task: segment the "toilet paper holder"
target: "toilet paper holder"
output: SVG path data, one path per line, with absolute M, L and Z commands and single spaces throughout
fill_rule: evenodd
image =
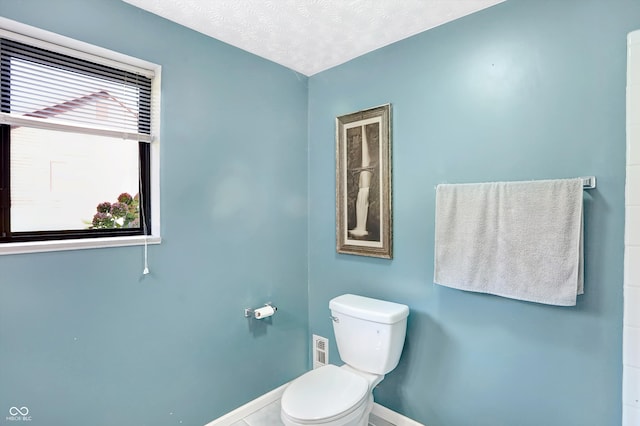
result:
M 259 308 L 245 308 L 244 313 L 245 318 L 253 317 L 256 319 L 261 319 L 269 317 L 275 314 L 277 307 L 273 306 L 270 301 L 263 306 Z

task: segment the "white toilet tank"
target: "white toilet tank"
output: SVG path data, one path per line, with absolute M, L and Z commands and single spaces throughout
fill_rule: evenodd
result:
M 405 340 L 407 319 L 410 310 L 406 305 L 350 294 L 345 294 L 330 300 L 329 306 L 332 314 L 334 331 L 340 356 L 343 362 L 359 370 L 380 375 L 384 375 L 393 370 L 398 364 Z

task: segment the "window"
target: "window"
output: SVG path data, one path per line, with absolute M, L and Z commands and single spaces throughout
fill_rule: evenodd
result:
M 152 105 L 157 103 L 156 71 L 33 39 L 0 28 L 0 247 L 17 243 L 92 239 L 118 240 L 125 237 L 148 236 L 155 229 L 157 198 L 157 172 L 153 172 L 154 117 Z M 93 241 L 91 247 L 100 246 Z

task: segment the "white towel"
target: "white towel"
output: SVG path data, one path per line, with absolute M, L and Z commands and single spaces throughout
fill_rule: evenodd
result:
M 583 188 L 582 179 L 574 179 L 468 184 L 441 184 L 436 188 L 434 283 L 458 289 L 492 294 L 510 298 L 562 306 L 576 305 L 576 294 L 583 294 L 582 237 Z

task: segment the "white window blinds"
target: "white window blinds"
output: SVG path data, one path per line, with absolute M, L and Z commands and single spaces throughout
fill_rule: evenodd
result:
M 151 142 L 151 77 L 147 74 L 131 71 L 125 66 L 119 68 L 88 60 L 75 58 L 56 51 L 38 47 L 2 36 L 0 40 L 0 58 L 1 98 L 0 124 L 48 129 L 115 137 L 145 142 Z

